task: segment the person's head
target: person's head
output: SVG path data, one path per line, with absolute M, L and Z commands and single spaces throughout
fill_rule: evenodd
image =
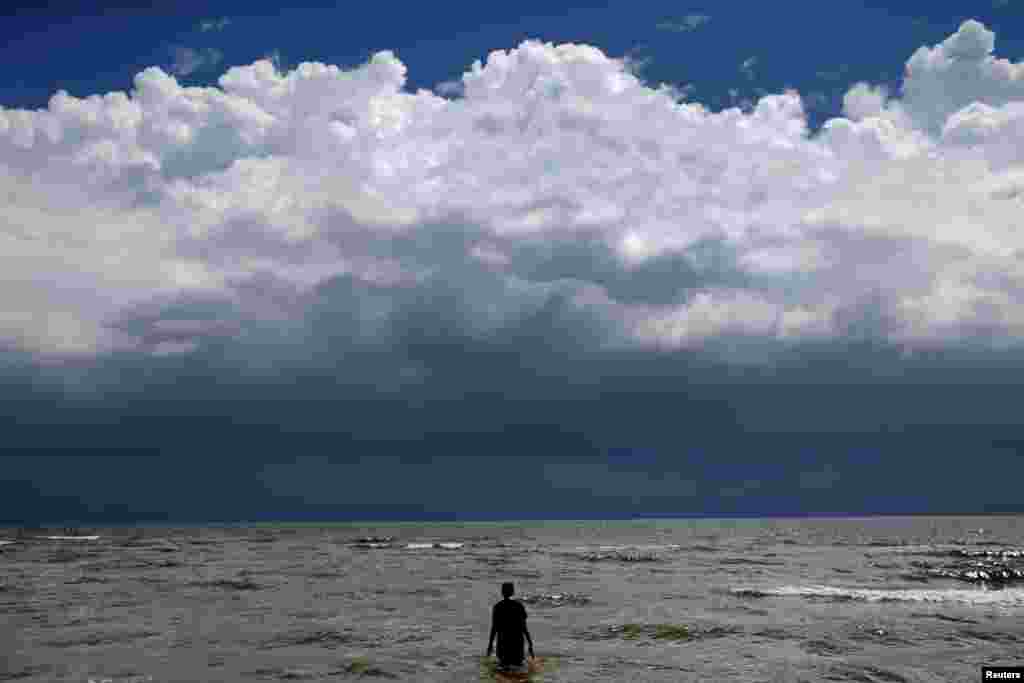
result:
M 513 582 L 504 582 L 501 587 L 501 592 L 504 598 L 508 598 L 512 596 L 514 592 Z

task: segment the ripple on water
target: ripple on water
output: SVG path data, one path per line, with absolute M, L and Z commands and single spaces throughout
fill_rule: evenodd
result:
M 302 646 L 316 646 L 331 649 L 336 649 L 340 646 L 363 641 L 362 637 L 352 633 L 346 633 L 333 630 L 320 630 L 316 631 L 301 631 L 278 635 L 264 641 L 260 644 L 259 649 L 274 649 L 283 647 Z
M 909 683 L 909 679 L 895 672 L 870 665 L 862 665 L 843 662 L 832 665 L 828 673 L 824 675 L 824 680 L 837 681 L 858 681 L 866 683 Z

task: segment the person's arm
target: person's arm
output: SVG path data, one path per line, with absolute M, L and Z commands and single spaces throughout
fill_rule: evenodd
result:
M 497 631 L 496 613 L 492 611 L 492 623 L 489 638 L 486 654 L 485 656 L 489 656 L 492 654 L 494 641 Z
M 523 612 L 523 631 L 529 647 L 529 657 L 535 657 L 534 652 L 532 639 L 526 624 L 526 613 L 524 607 Z

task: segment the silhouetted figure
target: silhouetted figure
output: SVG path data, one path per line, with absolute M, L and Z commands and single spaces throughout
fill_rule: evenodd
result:
M 495 604 L 492 614 L 492 623 L 486 655 L 491 656 L 496 634 L 498 638 L 497 655 L 500 667 L 505 668 L 515 666 L 521 666 L 524 662 L 524 636 L 529 645 L 529 656 L 534 657 L 532 639 L 526 625 L 527 614 L 523 605 L 518 601 L 510 599 L 514 592 L 513 583 L 507 582 L 502 584 L 501 591 L 504 599 Z

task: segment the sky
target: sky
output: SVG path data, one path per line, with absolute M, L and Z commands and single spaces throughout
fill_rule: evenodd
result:
M 5 3 L 0 23 L 0 363 L 0 522 L 81 524 L 290 520 L 509 519 L 846 514 L 1022 513 L 1024 346 L 1024 4 L 999 0 L 992 3 L 850 3 L 557 5 L 530 1 L 478 7 L 305 5 L 285 10 L 235 2 L 173 3 L 162 9 L 71 2 L 45 10 Z

